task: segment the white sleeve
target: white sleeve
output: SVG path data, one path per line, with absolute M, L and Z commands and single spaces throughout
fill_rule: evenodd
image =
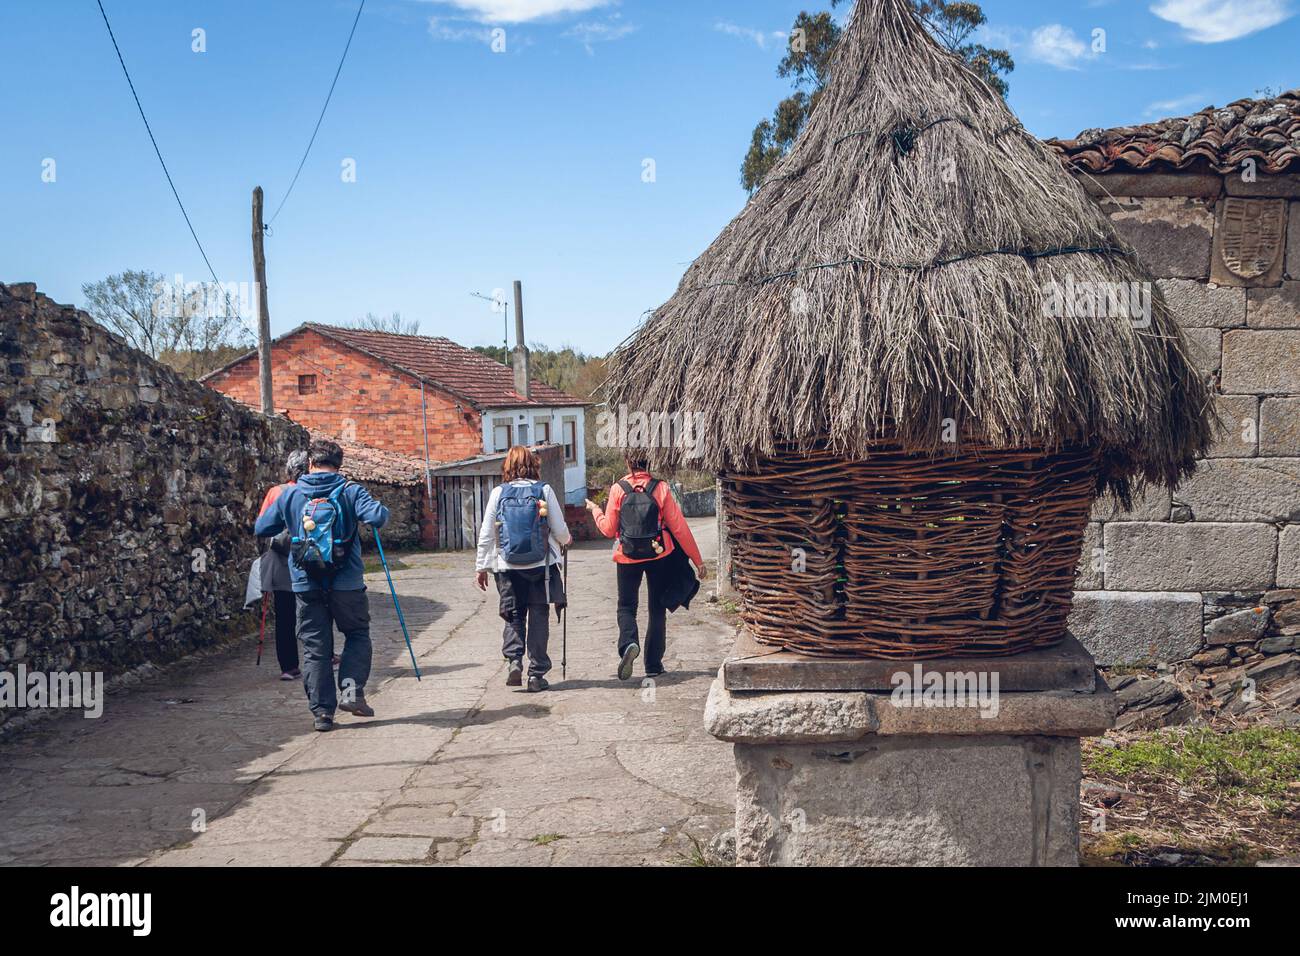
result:
M 565 520 L 563 503 L 559 502 L 551 486 L 546 483 L 544 490 L 548 513 L 548 520 L 551 536 L 561 547 L 566 546 L 571 543 L 571 534 Z
M 501 489 L 499 484 L 490 494 L 485 510 L 477 541 L 476 571 L 496 571 L 497 540 L 496 529 L 496 515 Z

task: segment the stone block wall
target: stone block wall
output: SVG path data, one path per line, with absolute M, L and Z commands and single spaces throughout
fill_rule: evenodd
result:
M 109 678 L 143 663 L 170 660 L 257 624 L 242 607 L 248 568 L 257 551 L 250 528 L 266 488 L 277 481 L 288 450 L 308 444 L 306 430 L 281 419 L 268 419 L 146 357 L 75 309 L 54 303 L 29 284 L 0 286 L 0 669 L 104 671 Z
M 683 515 L 689 517 L 716 516 L 716 491 L 712 487 L 701 490 L 687 492 L 681 491 L 679 485 L 677 490 L 680 505 Z
M 1104 664 L 1181 663 L 1208 695 L 1229 702 L 1245 678 L 1291 681 L 1290 697 L 1300 697 L 1300 655 L 1300 419 L 1300 177 L 1280 177 L 1266 189 L 1229 175 L 1207 189 L 1205 176 L 1126 176 L 1081 178 L 1143 260 L 1181 324 L 1197 365 L 1212 385 L 1222 427 L 1208 456 L 1176 491 L 1151 490 L 1126 513 L 1109 502 L 1097 503 L 1080 565 L 1072 629 Z M 1287 204 L 1279 221 L 1276 203 Z

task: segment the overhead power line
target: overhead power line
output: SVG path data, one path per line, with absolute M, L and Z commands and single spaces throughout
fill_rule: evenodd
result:
M 96 0 L 118 58 L 145 127 L 173 194 L 192 236 L 215 283 L 220 287 L 220 282 L 198 237 L 173 181 L 141 103 L 124 60 L 101 0 Z
M 292 192 L 311 150 L 327 109 L 345 61 L 362 12 L 365 4 L 365 0 L 361 0 L 343 52 L 321 111 L 310 139 L 288 189 L 267 224 L 268 227 L 273 223 Z

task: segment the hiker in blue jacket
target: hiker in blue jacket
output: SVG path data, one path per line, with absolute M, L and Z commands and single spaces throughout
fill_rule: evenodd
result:
M 341 447 L 330 440 L 314 440 L 308 451 L 309 471 L 284 491 L 271 507 L 258 517 L 253 531 L 260 537 L 273 537 L 288 528 L 292 537 L 289 567 L 295 602 L 297 639 L 302 643 L 304 686 L 317 731 L 332 730 L 336 708 L 363 717 L 375 716 L 364 695 L 372 664 L 368 601 L 363 576 L 359 523 L 381 528 L 388 522 L 389 511 L 358 484 L 348 481 L 339 472 L 344 457 Z M 338 684 L 345 691 L 340 702 L 331 661 L 333 654 L 333 628 L 336 624 L 345 638 L 338 671 Z

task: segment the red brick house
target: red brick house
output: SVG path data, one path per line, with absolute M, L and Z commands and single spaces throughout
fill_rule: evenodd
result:
M 445 338 L 397 334 L 306 323 L 278 338 L 272 344 L 273 405 L 276 411 L 307 427 L 369 446 L 419 458 L 432 462 L 450 462 L 504 450 L 511 445 L 553 441 L 564 446 L 566 498 L 581 500 L 586 488 L 583 411 L 587 402 L 527 377 L 527 350 L 516 349 L 514 369 Z M 251 351 L 201 379 L 207 385 L 249 406 L 260 407 L 257 352 Z

